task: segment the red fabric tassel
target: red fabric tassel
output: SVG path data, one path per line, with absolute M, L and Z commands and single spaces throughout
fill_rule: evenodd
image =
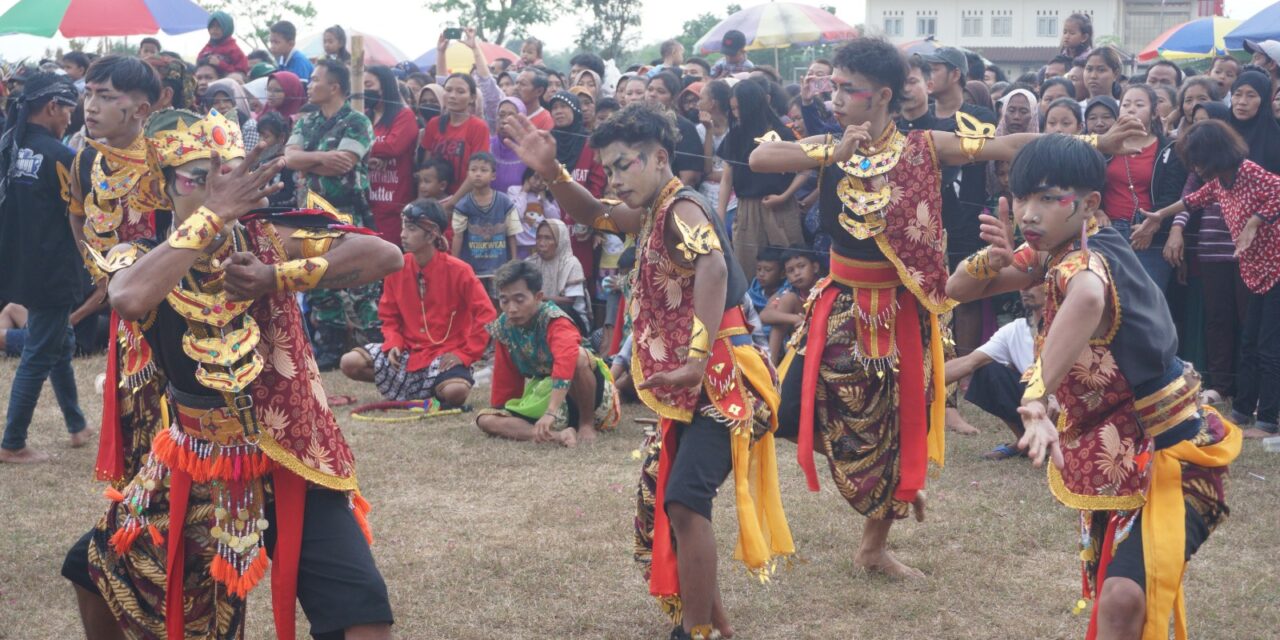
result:
M 121 502 L 125 499 L 122 493 L 114 487 L 108 486 L 104 491 L 104 496 L 109 500 L 113 502 Z
M 805 476 L 809 490 L 815 492 L 820 490 L 814 458 L 814 429 L 816 392 L 821 361 L 825 350 L 827 325 L 839 291 L 836 286 L 827 286 L 814 303 L 813 312 L 809 321 L 802 382 L 801 413 L 797 439 L 797 460 Z
M 164 539 L 162 535 L 154 524 L 148 524 L 147 529 L 152 541 L 155 546 L 160 547 L 164 545 Z
M 368 520 L 368 515 L 371 510 L 371 505 L 357 490 L 353 494 L 353 513 L 365 537 L 368 544 L 372 545 L 374 541 L 371 526 Z
M 894 497 L 903 502 L 912 503 L 925 485 L 927 470 L 927 444 L 929 411 L 925 391 L 924 355 L 918 307 L 914 295 L 903 289 L 899 296 L 900 309 L 896 321 L 896 338 L 899 356 L 899 403 L 898 407 L 900 450 L 899 461 L 901 476 Z
M 677 441 L 674 422 L 667 418 L 661 418 L 659 422 L 661 441 L 659 456 L 659 471 L 656 485 L 653 542 L 649 583 L 651 595 L 660 597 L 679 595 L 679 584 L 677 560 L 671 537 L 670 525 L 665 509 L 665 488 L 676 451 Z
M 103 481 L 116 481 L 122 479 L 124 472 L 124 456 L 122 432 L 117 400 L 119 384 L 117 331 L 120 319 L 114 310 L 110 313 L 106 373 L 106 377 L 103 390 L 103 407 L 99 445 L 95 466 L 96 479 Z
M 168 640 L 185 640 L 185 623 L 183 589 L 184 582 L 185 548 L 183 533 L 192 482 L 191 476 L 180 469 L 173 468 L 171 471 L 169 523 L 170 543 L 167 547 L 165 610 L 166 627 Z
M 1115 535 L 1116 519 L 1112 516 L 1109 518 L 1101 548 L 1100 558 L 1095 585 L 1095 590 L 1092 595 L 1094 603 L 1086 636 L 1086 640 L 1096 640 L 1098 631 L 1097 627 L 1100 605 L 1100 594 L 1112 556 L 1112 551 Z M 1131 535 L 1141 535 L 1141 531 L 1133 531 Z
M 608 351 L 608 355 L 616 355 L 620 348 L 623 338 L 623 329 L 625 325 L 627 302 L 626 298 L 621 298 L 618 304 L 614 327 Z
M 297 581 L 306 493 L 306 481 L 299 476 L 285 469 L 276 469 L 272 475 L 276 506 L 276 525 L 277 533 L 276 544 L 272 560 L 274 566 L 271 577 L 272 606 L 278 640 L 293 640 L 296 635 L 296 609 Z

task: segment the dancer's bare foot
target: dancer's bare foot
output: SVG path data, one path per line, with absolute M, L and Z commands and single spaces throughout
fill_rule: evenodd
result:
M 574 448 L 577 444 L 577 436 L 573 429 L 566 428 L 553 434 L 553 440 L 566 448 Z
M 866 552 L 859 550 L 854 560 L 855 566 L 866 571 L 883 574 L 891 578 L 904 580 L 925 578 L 925 574 L 921 571 L 902 563 L 887 549 L 882 549 L 878 551 Z
M 12 450 L 0 448 L 0 463 L 27 464 L 44 462 L 50 459 L 49 455 L 34 450 L 29 447 L 25 447 L 17 450 Z
M 958 409 L 953 407 L 947 407 L 945 414 L 945 424 L 947 429 L 961 435 L 971 436 L 980 434 L 980 430 L 968 423 Z
M 720 634 L 721 638 L 728 640 L 734 636 L 734 630 L 721 603 L 718 601 L 713 605 L 712 616 L 712 623 L 714 627 Z
M 912 504 L 912 508 L 915 519 L 919 522 L 924 522 L 925 518 L 926 494 L 924 490 L 920 490 Z
M 577 441 L 582 444 L 591 444 L 596 440 L 597 432 L 591 424 L 580 425 L 575 436 Z
M 80 448 L 85 446 L 92 441 L 94 434 L 92 430 L 88 429 L 85 429 L 81 431 L 70 435 L 70 448 Z

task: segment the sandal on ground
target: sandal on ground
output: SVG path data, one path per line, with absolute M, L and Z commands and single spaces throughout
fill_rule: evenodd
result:
M 981 456 L 982 459 L 989 460 L 1003 460 L 1018 457 L 1024 457 L 1028 454 L 1019 449 L 1014 444 L 1006 443 L 997 446 L 991 451 Z
M 349 395 L 343 395 L 339 394 L 337 395 L 332 395 L 328 396 L 328 405 L 331 407 L 341 407 L 355 404 L 358 400 L 354 397 Z

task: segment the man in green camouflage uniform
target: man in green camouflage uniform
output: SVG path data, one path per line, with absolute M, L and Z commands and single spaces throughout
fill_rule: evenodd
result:
M 342 63 L 323 61 L 316 65 L 308 90 L 310 102 L 315 109 L 301 115 L 286 145 L 285 156 L 287 167 L 298 172 L 298 206 L 306 206 L 306 196 L 311 191 L 321 196 L 340 211 L 352 217 L 353 224 L 370 228 L 374 226 L 367 199 L 369 187 L 366 160 L 373 141 L 373 125 L 365 115 L 352 109 L 346 102 L 351 88 L 350 72 Z M 380 282 L 339 291 L 335 289 L 317 290 L 307 293 L 313 344 L 318 366 L 323 370 L 336 369 L 342 354 L 352 346 L 382 342 L 377 310 L 381 289 Z

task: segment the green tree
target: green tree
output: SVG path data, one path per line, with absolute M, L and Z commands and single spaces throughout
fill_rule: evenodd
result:
M 505 42 L 509 36 L 524 36 L 530 26 L 549 23 L 571 7 L 567 0 L 428 0 L 426 5 L 430 10 L 456 15 L 462 25 L 476 28 L 478 37 L 490 42 Z
M 631 29 L 639 26 L 642 0 L 583 0 L 583 4 L 590 12 L 593 21 L 583 29 L 577 40 L 577 45 L 582 49 L 595 51 L 605 59 L 616 59 L 622 56 L 628 44 L 634 41 L 635 36 L 629 33 Z
M 684 46 L 687 56 L 694 56 L 699 55 L 695 49 L 696 43 L 719 23 L 723 19 L 711 13 L 702 13 L 696 17 L 684 22 L 681 34 L 675 38 Z
M 231 15 L 236 22 L 236 30 L 240 40 L 252 49 L 266 49 L 271 25 L 282 20 L 289 20 L 302 23 L 298 26 L 310 26 L 318 13 L 310 0 L 206 0 L 201 3 L 207 10 L 222 10 Z

